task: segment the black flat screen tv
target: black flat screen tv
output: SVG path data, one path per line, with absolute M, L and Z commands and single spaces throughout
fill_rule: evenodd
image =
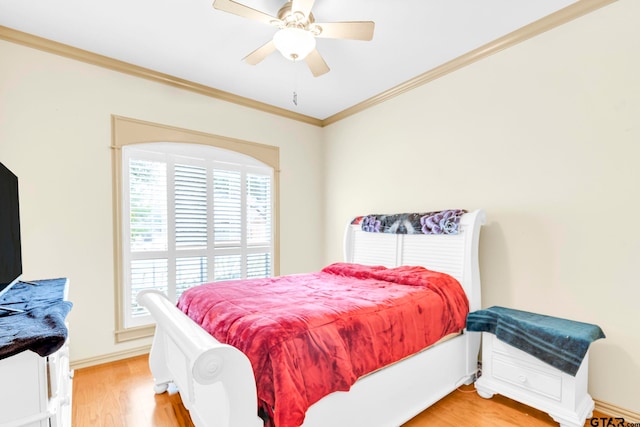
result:
M 6 292 L 9 288 L 19 280 L 22 274 L 22 264 L 21 243 L 19 209 L 18 190 L 18 178 L 0 162 L 0 296 Z

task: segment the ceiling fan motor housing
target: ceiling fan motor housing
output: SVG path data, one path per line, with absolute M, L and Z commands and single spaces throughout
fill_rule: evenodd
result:
M 309 14 L 305 16 L 301 11 L 292 11 L 292 2 L 289 1 L 283 5 L 278 12 L 278 17 L 281 22 L 275 21 L 275 24 L 283 28 L 297 28 L 311 32 L 313 36 L 317 36 L 322 32 L 322 28 L 314 23 L 315 19 L 313 13 L 309 12 Z

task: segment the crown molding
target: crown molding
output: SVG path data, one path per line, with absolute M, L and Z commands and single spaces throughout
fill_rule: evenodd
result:
M 557 27 L 618 0 L 581 0 L 556 12 L 465 54 L 439 66 L 395 87 L 344 110 L 323 120 L 321 125 L 326 126 L 391 99 L 466 66 L 524 41 L 549 30 Z
M 0 25 L 0 38 L 15 43 L 127 74 L 168 85 L 239 105 L 320 127 L 326 126 L 386 101 L 466 66 L 573 20 L 612 3 L 618 0 L 581 0 L 552 14 L 424 73 L 410 80 L 324 119 L 318 119 L 226 92 L 207 86 L 155 71 L 77 48 L 6 27 Z
M 0 39 L 43 51 L 127 74 L 152 81 L 161 83 L 246 107 L 317 126 L 323 125 L 321 120 L 233 94 L 204 85 L 111 58 L 44 38 L 2 26 L 0 26 Z

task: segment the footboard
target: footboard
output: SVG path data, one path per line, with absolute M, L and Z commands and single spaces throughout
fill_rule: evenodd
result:
M 185 407 L 189 410 L 193 422 L 196 427 L 229 426 L 258 427 L 264 424 L 257 414 L 257 399 L 255 381 L 251 365 L 247 357 L 234 347 L 219 342 L 196 324 L 170 302 L 162 293 L 150 289 L 139 293 L 137 299 L 138 303 L 147 308 L 156 322 L 156 330 L 149 360 L 151 372 L 154 377 L 156 394 L 167 390 L 169 383 L 174 383 L 178 389 Z

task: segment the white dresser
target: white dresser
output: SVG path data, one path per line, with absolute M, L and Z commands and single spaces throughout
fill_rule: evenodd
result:
M 0 388 L 0 427 L 71 427 L 72 373 L 69 368 L 68 339 L 58 350 L 53 353 L 43 357 L 30 350 L 26 350 L 0 360 L 0 380 L 3 384 Z M 59 301 L 67 299 L 68 280 L 64 279 L 56 279 L 49 281 L 41 281 L 45 286 L 47 282 L 58 282 L 57 286 L 63 289 L 58 297 Z M 2 297 L 5 302 L 11 299 L 11 290 Z M 34 292 L 40 290 L 34 285 Z
M 497 393 L 546 412 L 563 427 L 583 427 L 586 419 L 590 417 L 595 405 L 587 390 L 588 382 L 588 351 L 575 377 L 561 371 L 518 349 L 499 340 L 492 333 L 482 332 L 482 374 L 475 384 L 478 394 L 485 398 L 490 398 Z
M 71 427 L 72 373 L 69 369 L 68 347 L 66 343 L 62 348 L 52 355 L 42 357 L 30 351 L 25 351 L 11 357 L 0 360 L 0 376 L 4 385 L 0 388 L 0 399 L 2 410 L 0 410 L 0 427 Z

